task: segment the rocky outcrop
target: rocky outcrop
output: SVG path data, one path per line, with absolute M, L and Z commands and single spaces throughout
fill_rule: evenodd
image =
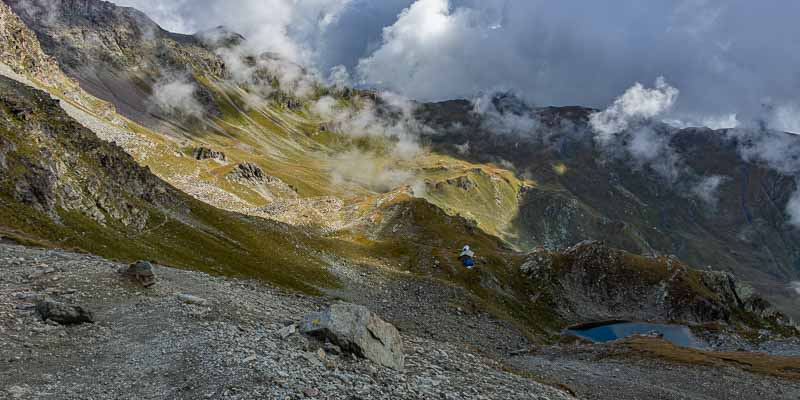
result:
M 459 176 L 459 177 L 446 180 L 448 184 L 457 186 L 459 188 L 468 191 L 474 189 L 477 185 L 471 180 L 470 180 L 468 176 Z
M 6 154 L 10 152 L 16 150 L 14 144 L 8 140 L 0 136 L 0 169 L 4 169 L 8 167 L 6 160 Z
M 94 317 L 92 313 L 80 306 L 70 305 L 54 301 L 49 299 L 45 299 L 36 304 L 36 312 L 41 316 L 42 320 L 49 320 L 64 325 L 68 325 L 94 322 Z
M 99 139 L 90 131 L 67 116 L 55 100 L 45 93 L 31 88 L 9 79 L 0 77 L 0 131 L 3 137 L 3 159 L 0 183 L 1 192 L 13 194 L 14 200 L 46 214 L 56 222 L 69 212 L 77 213 L 103 224 L 115 223 L 141 230 L 150 218 L 143 204 L 168 206 L 171 202 L 168 187 L 145 168 L 140 166 L 123 150 Z
M 202 306 L 206 306 L 209 304 L 208 300 L 194 295 L 183 293 L 179 293 L 177 296 L 178 300 L 186 304 Z
M 199 160 L 213 159 L 221 161 L 226 161 L 226 156 L 224 152 L 212 150 L 211 148 L 203 147 L 199 147 L 193 150 L 193 156 L 196 160 L 201 161 Z
M 26 77 L 36 84 L 41 86 L 68 99 L 91 109 L 101 116 L 111 116 L 114 112 L 114 108 L 110 103 L 104 102 L 89 95 L 80 88 L 77 82 L 66 76 L 60 69 L 56 60 L 44 52 L 36 36 L 12 10 L 5 2 L 0 2 L 0 63 L 4 64 L 16 74 Z
M 755 294 L 751 288 L 736 281 L 732 275 L 723 273 L 695 270 L 673 257 L 646 257 L 607 247 L 602 242 L 586 241 L 559 252 L 539 249 L 530 254 L 520 268 L 521 272 L 548 297 L 559 316 L 570 322 L 580 322 L 605 320 L 672 321 L 695 323 L 718 322 L 732 322 L 747 314 L 757 320 L 784 318 L 771 310 L 766 302 Z
M 712 291 L 717 294 L 725 304 L 735 305 L 737 309 L 756 315 L 759 318 L 774 321 L 782 325 L 794 325 L 794 321 L 790 318 L 778 311 L 766 300 L 757 294 L 755 289 L 750 285 L 744 282 L 738 281 L 733 274 L 720 271 L 704 271 L 702 277 L 703 284 Z
M 0 2 L 0 61 L 7 65 L 18 74 L 27 75 L 49 86 L 55 87 L 69 84 L 54 59 L 43 52 L 39 43 L 34 34 L 4 2 Z
M 381 365 L 402 371 L 404 367 L 404 359 L 402 338 L 396 328 L 378 317 L 363 306 L 344 303 L 337 303 L 320 312 L 310 314 L 304 318 L 300 326 L 300 332 L 329 341 L 339 346 L 343 350 L 371 360 Z
M 143 13 L 133 8 L 117 6 L 110 2 L 95 0 L 4 0 L 24 22 L 39 35 L 47 52 L 55 57 L 62 66 L 74 71 L 99 66 L 90 64 L 93 62 L 126 70 L 137 68 L 158 73 L 161 69 L 192 67 L 198 72 L 219 75 L 223 74 L 224 64 L 201 39 L 197 37 L 170 33 L 162 29 Z M 92 36 L 96 40 L 86 40 L 87 35 Z
M 169 33 L 161 28 L 143 13 L 133 8 L 118 6 L 110 2 L 95 0 L 3 0 L 37 36 L 45 53 L 52 56 L 67 75 L 80 83 L 83 88 L 93 95 L 116 105 L 121 114 L 145 124 L 157 124 L 159 120 L 151 118 L 148 113 L 155 111 L 148 100 L 156 83 L 168 76 L 186 76 L 223 77 L 228 75 L 224 62 L 203 39 L 194 36 Z M 204 108 L 204 115 L 218 116 L 222 113 L 214 102 L 210 100 L 211 92 L 191 77 L 190 82 L 197 87 L 193 96 Z
M 254 190 L 272 203 L 284 199 L 297 199 L 298 196 L 296 188 L 277 177 L 266 174 L 261 167 L 253 163 L 246 162 L 237 165 L 226 177 L 229 180 L 246 186 Z
M 253 183 L 265 183 L 269 179 L 270 179 L 258 165 L 248 162 L 238 164 L 234 170 L 228 175 L 229 178 L 234 180 L 245 181 Z

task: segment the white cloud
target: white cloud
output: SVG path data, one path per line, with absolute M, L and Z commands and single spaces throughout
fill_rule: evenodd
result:
M 394 115 L 389 117 L 380 114 L 372 101 L 366 100 L 358 107 L 340 107 L 336 99 L 326 95 L 312 104 L 311 111 L 327 122 L 327 126 L 339 134 L 354 137 L 371 137 L 383 142 L 385 147 L 376 151 L 351 150 L 336 156 L 331 173 L 331 180 L 335 183 L 353 182 L 367 186 L 374 190 L 383 191 L 403 185 L 410 184 L 416 180 L 416 172 L 401 166 L 403 161 L 410 160 L 418 156 L 422 151 L 418 133 L 427 128 L 414 118 L 414 103 L 401 96 L 387 92 L 379 94 L 382 106 Z
M 184 78 L 176 79 L 165 79 L 158 82 L 153 86 L 153 93 L 150 100 L 161 110 L 168 113 L 177 113 L 197 117 L 202 117 L 204 113 L 204 109 L 195 96 L 198 87 L 193 83 Z
M 311 107 L 311 111 L 325 119 L 336 121 L 340 118 L 338 118 L 339 110 L 337 110 L 337 101 L 332 97 L 328 96 L 324 96 L 314 103 L 313 103 Z
M 348 87 L 352 87 L 352 83 L 350 74 L 347 68 L 343 65 L 337 65 L 332 68 L 328 80 L 328 84 L 340 90 Z
M 736 139 L 739 145 L 737 149 L 742 159 L 749 162 L 762 163 L 775 170 L 785 175 L 795 175 L 800 174 L 800 146 L 795 138 L 788 134 L 783 134 L 775 132 L 767 132 L 751 129 L 735 129 L 727 131 L 727 135 L 731 138 Z
M 735 140 L 738 145 L 737 150 L 741 158 L 745 161 L 764 165 L 786 176 L 794 176 L 798 187 L 791 196 L 786 206 L 786 213 L 788 217 L 788 222 L 800 229 L 800 181 L 796 181 L 800 175 L 800 144 L 792 134 L 772 131 L 765 131 L 754 129 L 733 129 L 726 132 L 728 137 Z
M 471 8 L 452 8 L 449 0 L 418 0 L 400 14 L 394 24 L 384 29 L 382 45 L 368 57 L 361 59 L 357 68 L 359 77 L 364 84 L 373 85 L 399 91 L 411 97 L 425 99 L 437 99 L 445 97 L 471 97 L 479 88 L 469 75 L 486 67 L 487 61 L 481 51 L 490 39 L 484 35 L 491 31 L 484 15 Z
M 640 168 L 648 166 L 660 176 L 671 183 L 675 183 L 681 175 L 687 171 L 683 160 L 670 144 L 670 136 L 662 132 L 658 132 L 648 126 L 642 126 L 630 132 L 625 141 L 620 140 L 612 144 L 608 141 L 603 142 L 607 151 L 615 152 L 617 147 L 624 143 L 624 148 L 631 157 L 633 162 Z
M 411 184 L 415 181 L 415 175 L 410 171 L 396 166 L 393 160 L 380 157 L 374 154 L 355 149 L 336 155 L 331 172 L 332 183 L 339 184 L 350 182 L 365 186 L 377 191 L 388 191 L 402 185 Z
M 792 195 L 789 200 L 787 204 L 787 213 L 789 217 L 789 222 L 796 227 L 800 227 L 800 190 L 796 190 Z M 800 185 L 800 181 L 796 184 Z
M 769 128 L 771 129 L 798 134 L 800 134 L 800 107 L 796 104 L 790 103 L 777 106 L 773 110 L 767 117 L 768 119 L 767 123 Z
M 655 83 L 655 87 L 650 89 L 637 82 L 620 97 L 615 100 L 613 104 L 603 111 L 595 113 L 590 116 L 590 124 L 597 134 L 600 141 L 608 141 L 612 135 L 628 129 L 632 124 L 640 123 L 661 115 L 668 111 L 674 106 L 679 94 L 679 90 L 667 84 L 663 77 L 658 77 Z
M 671 185 L 677 185 L 679 193 L 699 199 L 711 208 L 717 205 L 719 188 L 728 178 L 716 175 L 698 177 L 672 145 L 674 131 L 659 125 L 660 119 L 666 117 L 675 105 L 679 95 L 679 90 L 671 86 L 662 78 L 658 78 L 653 88 L 646 88 L 638 83 L 634 84 L 607 109 L 590 115 L 590 124 L 595 134 L 595 139 L 606 156 L 625 159 L 638 169 L 649 168 Z M 673 120 L 671 125 L 686 124 L 683 120 Z M 731 119 L 722 123 L 731 123 Z
M 711 175 L 713 176 L 702 177 L 700 181 L 691 188 L 691 191 L 693 195 L 703 201 L 710 206 L 716 206 L 718 199 L 719 189 L 722 184 L 729 179 L 728 177 L 716 175 Z
M 484 128 L 493 133 L 522 135 L 529 136 L 539 132 L 540 122 L 530 112 L 527 106 L 521 102 L 520 98 L 513 94 L 501 93 L 489 93 L 472 100 L 473 112 L 482 117 L 482 124 Z M 506 108 L 502 103 L 498 109 L 498 102 L 506 102 Z

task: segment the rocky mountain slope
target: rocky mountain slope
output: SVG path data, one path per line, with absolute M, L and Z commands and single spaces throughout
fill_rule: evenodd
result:
M 298 247 L 308 238 L 306 234 L 279 223 L 249 218 L 215 209 L 176 190 L 139 165 L 119 147 L 99 139 L 90 131 L 69 117 L 49 95 L 7 78 L 0 78 L 0 133 L 0 168 L 3 172 L 0 182 L 0 207 L 4 235 L 43 244 L 78 248 L 120 259 L 145 258 L 212 271 L 270 276 L 286 284 L 307 288 L 309 283 L 330 281 L 318 267 L 321 262 Z M 310 273 L 300 278 L 301 271 Z
M 787 283 L 800 279 L 796 265 L 800 232 L 786 223 L 785 207 L 796 186 L 788 174 L 762 162 L 742 159 L 743 143 L 758 141 L 736 132 L 657 127 L 690 173 L 669 183 L 652 167 L 624 155 L 606 153 L 595 144 L 587 116 L 595 110 L 576 107 L 534 109 L 509 97 L 498 97 L 493 105 L 497 113 L 479 114 L 467 100 L 421 105 L 414 116 L 429 129 L 424 137 L 440 155 L 409 161 L 388 159 L 387 164 L 401 164 L 400 172 L 414 177 L 381 190 L 400 189 L 403 184 L 422 186 L 414 192 L 451 214 L 473 220 L 481 229 L 525 251 L 540 245 L 556 250 L 587 239 L 601 239 L 615 247 L 642 254 L 676 255 L 690 264 L 731 272 L 750 283 L 789 313 L 794 312 L 798 298 Z M 148 145 L 130 152 L 140 161 L 175 186 L 217 207 L 329 230 L 347 230 L 354 216 L 347 206 L 362 207 L 375 197 L 375 177 L 360 177 L 333 185 L 331 178 L 355 145 L 326 129 L 325 121 L 311 111 L 313 100 L 326 93 L 322 87 L 308 99 L 292 97 L 297 82 L 277 79 L 275 59 L 238 59 L 236 45 L 246 39 L 221 30 L 190 36 L 167 33 L 138 11 L 91 0 L 75 1 L 32 1 L 29 8 L 16 1 L 7 2 L 32 29 L 65 71 L 96 96 L 113 102 L 126 118 L 132 134 L 146 138 Z M 202 122 L 180 111 L 153 107 L 158 89 L 171 84 L 188 85 L 193 102 L 204 110 Z M 179 157 L 204 146 L 227 155 L 228 159 L 188 163 Z M 264 180 L 229 179 L 229 174 L 243 164 L 258 166 L 274 185 Z M 513 117 L 538 121 L 536 127 L 524 132 L 504 132 L 503 120 Z M 720 177 L 716 193 L 705 199 L 694 194 L 698 182 L 706 176 Z M 369 168 L 379 177 L 398 172 L 381 165 L 383 155 L 369 155 Z M 261 104 L 249 104 L 247 98 L 269 92 Z M 323 216 L 313 210 L 325 204 L 334 207 Z M 181 136 L 180 142 L 163 138 L 163 133 Z M 781 140 L 798 142 L 793 136 Z M 764 132 L 771 137 L 782 133 Z
M 530 113 L 541 123 L 536 133 L 504 133 L 492 125 L 496 115 L 479 115 L 468 101 L 399 106 L 377 94 L 309 82 L 303 95 L 298 82 L 277 73 L 276 67 L 296 68 L 270 55 L 246 56 L 235 52 L 244 38 L 220 29 L 192 36 L 167 33 L 138 11 L 95 0 L 5 0 L 0 5 L 0 34 L 10 40 L 0 47 L 0 60 L 11 68 L 0 81 L 0 236 L 33 245 L 77 249 L 118 260 L 150 259 L 160 264 L 231 276 L 255 278 L 287 288 L 344 299 L 367 306 L 411 336 L 481 352 L 482 356 L 505 362 L 509 353 L 564 341 L 563 329 L 571 324 L 606 319 L 630 319 L 689 324 L 722 343 L 746 343 L 750 346 L 796 334 L 789 320 L 736 280 L 744 277 L 785 307 L 792 302 L 771 285 L 796 277 L 792 264 L 796 232 L 785 225 L 781 209 L 793 187 L 788 177 L 757 163 L 739 161 L 734 144 L 689 130 L 670 136 L 683 155 L 702 151 L 720 155 L 707 167 L 726 176 L 714 209 L 680 193 L 682 185 L 666 186 L 648 168 L 632 168 L 624 158 L 607 157 L 594 147 L 585 121 L 590 110 L 576 107 L 536 109 L 510 103 L 515 113 Z M 246 398 L 276 390 L 297 395 L 307 389 L 299 375 L 277 379 L 289 387 L 256 382 L 249 393 L 233 383 L 226 396 Z M 219 365 L 219 351 L 199 354 L 203 379 L 219 379 L 208 365 Z M 456 258 L 464 243 L 475 248 L 478 269 L 466 270 Z M 270 351 L 251 361 L 272 369 L 272 358 L 288 356 L 280 344 L 270 340 Z M 465 382 L 467 357 L 458 357 L 448 382 Z M 673 252 L 693 265 L 735 272 L 737 278 L 722 273 L 698 271 L 668 255 Z M 353 378 L 397 386 L 399 377 L 380 374 Z M 487 386 L 515 382 L 516 377 L 492 371 Z M 567 248 L 582 239 L 599 239 L 631 253 L 593 243 Z M 49 390 L 44 383 L 12 389 L 17 393 Z M 156 304 L 167 306 L 174 293 L 157 292 Z M 191 321 L 180 320 L 181 333 L 202 329 Z M 499 395 L 489 390 L 459 394 L 455 398 Z M 272 309 L 284 302 L 274 297 L 255 301 Z M 226 330 L 204 338 L 223 337 L 245 350 Z M 435 377 L 423 387 L 445 385 L 445 398 L 452 387 Z M 398 395 L 414 397 L 422 392 L 405 386 Z M 151 396 L 167 396 L 163 385 L 155 384 Z M 218 391 L 220 387 L 204 386 L 186 393 Z M 117 310 L 106 315 L 125 329 Z M 369 396 L 389 395 L 385 389 L 372 388 Z M 702 160 L 694 156 L 691 167 L 700 172 Z M 224 282 L 191 274 L 192 280 Z M 530 397 L 514 389 L 506 396 Z M 338 388 L 310 388 L 325 394 Z M 352 121 L 371 120 L 366 128 Z M 328 115 L 323 104 L 339 111 Z M 197 343 L 180 342 L 185 350 Z
M 267 59 L 252 61 L 255 74 L 279 89 L 258 105 L 242 106 L 241 99 L 259 87 L 258 82 L 232 79 L 235 71 L 225 57 L 243 38 L 222 31 L 190 36 L 167 33 L 138 11 L 95 0 L 60 1 L 6 2 L 38 36 L 22 35 L 20 42 L 40 42 L 68 74 L 95 95 L 109 99 L 130 119 L 116 126 L 145 144 L 124 149 L 162 178 L 200 200 L 228 210 L 277 220 L 300 227 L 292 236 L 333 251 L 333 255 L 440 277 L 463 285 L 490 304 L 499 291 L 505 312 L 515 319 L 532 320 L 532 315 L 550 314 L 525 299 L 530 288 L 516 279 L 522 258 L 511 247 L 528 248 L 534 244 L 556 249 L 588 237 L 601 237 L 616 247 L 653 254 L 673 237 L 684 230 L 655 229 L 654 240 L 644 227 L 657 209 L 635 200 L 636 213 L 615 206 L 601 193 L 641 193 L 638 187 L 628 191 L 622 182 L 607 190 L 567 180 L 580 175 L 586 184 L 592 177 L 568 172 L 573 167 L 562 161 L 565 173 L 549 164 L 571 152 L 577 160 L 594 160 L 582 150 L 587 110 L 578 108 L 537 110 L 548 138 L 536 155 L 529 153 L 538 147 L 524 146 L 514 152 L 526 138 L 486 131 L 487 120 L 468 109 L 469 103 L 455 102 L 421 106 L 414 116 L 433 128 L 425 139 L 450 157 L 432 152 L 393 162 L 412 172 L 420 188 L 401 185 L 377 190 L 371 182 L 355 179 L 333 184 L 332 174 L 356 148 L 373 158 L 381 157 L 383 140 L 350 138 L 339 128 L 323 124 L 307 102 L 274 95 L 289 92 L 290 83 L 271 75 Z M 175 79 L 177 71 L 192 77 L 190 97 L 209 111 L 190 134 L 182 116 L 136 106 L 137 111 L 124 111 L 132 102 L 115 96 L 121 94 L 141 102 L 150 101 L 160 78 Z M 154 232 L 168 227 L 172 219 L 203 227 L 184 211 L 171 211 L 159 219 L 119 198 L 106 196 L 106 211 L 83 211 L 93 223 L 120 222 L 124 228 Z M 404 113 L 372 94 L 349 91 L 331 92 L 320 85 L 317 89 L 350 107 L 363 107 L 377 101 L 376 115 L 389 121 L 404 117 Z M 479 279 L 465 275 L 451 253 L 468 242 L 479 251 L 484 268 Z M 512 112 L 535 112 L 507 98 L 495 107 Z M 477 153 L 477 161 L 501 163 L 500 156 L 512 163 L 514 171 L 491 165 L 471 163 L 465 159 Z M 733 264 L 729 267 L 751 279 L 764 271 Z M 90 126 L 97 132 L 114 122 L 97 114 Z M 37 124 L 62 117 L 51 103 Z M 154 205 L 159 212 L 169 205 L 182 204 L 171 199 L 183 195 L 171 191 L 168 199 Z M 614 175 L 625 168 L 586 166 L 586 170 Z M 238 216 L 234 219 L 291 230 L 288 226 Z M 58 217 L 55 207 L 75 202 L 49 200 L 46 213 Z M 69 173 L 50 178 L 55 184 L 71 188 L 79 185 L 67 183 Z M 114 84 L 95 85 L 104 70 L 116 79 Z M 19 52 L 6 54 L 10 64 L 26 65 Z M 124 189 L 141 190 L 114 176 L 105 177 Z M 309 229 L 334 239 L 302 239 Z M 308 256 L 288 255 L 283 259 L 306 264 Z M 84 208 L 90 210 L 103 203 L 89 196 Z M 656 205 L 689 201 L 672 195 Z M 691 232 L 710 241 L 718 238 L 707 232 Z M 70 154 L 70 149 L 47 147 L 55 154 Z M 33 53 L 53 69 L 51 60 L 37 51 Z M 173 129 L 157 130 L 166 123 L 178 128 L 178 140 Z M 453 150 L 464 140 L 473 150 Z M 91 177 L 96 166 L 84 166 L 85 175 Z M 164 185 L 145 173 L 152 182 L 141 187 Z M 566 119 L 573 122 L 571 130 L 560 129 Z M 699 261 L 707 260 L 713 253 L 713 246 Z M 127 160 L 117 170 L 124 170 L 134 160 Z M 563 144 L 554 154 L 552 144 L 557 142 Z M 536 165 L 521 164 L 521 160 L 535 160 Z M 74 162 L 62 171 L 80 168 Z M 691 262 L 695 251 L 684 251 Z M 256 246 L 240 246 L 252 252 Z M 294 277 L 296 284 L 306 278 Z M 86 186 L 103 187 L 98 182 Z
M 78 106 L 84 107 L 104 116 L 110 116 L 114 111 L 113 106 L 90 95 L 81 88 L 78 83 L 64 74 L 55 59 L 43 51 L 35 35 L 12 10 L 4 1 L 0 6 L 0 37 L 2 41 L 0 45 L 0 59 L 12 72 L 25 77 L 41 87 L 46 88 L 51 92 L 60 96 Z
M 159 124 L 159 109 L 148 104 L 153 87 L 159 79 L 176 77 L 191 80 L 195 73 L 210 76 L 224 75 L 223 63 L 202 41 L 194 37 L 166 32 L 150 20 L 147 16 L 135 9 L 119 7 L 103 1 L 65 0 L 50 1 L 16 1 L 10 0 L 5 2 L 36 34 L 39 41 L 48 54 L 57 60 L 62 69 L 92 95 L 113 103 L 123 116 L 152 124 Z M 209 96 L 206 91 L 200 96 Z
M 661 158 L 645 163 L 624 151 L 625 144 L 611 150 L 603 148 L 596 143 L 588 118 L 594 110 L 577 107 L 535 109 L 524 105 L 512 108 L 498 96 L 494 112 L 482 115 L 466 100 L 423 105 L 419 111 L 419 118 L 437 129 L 429 138 L 435 149 L 454 156 L 482 162 L 507 162 L 519 174 L 538 184 L 524 188 L 512 226 L 520 234 L 514 241 L 527 250 L 542 245 L 552 249 L 567 247 L 583 240 L 600 239 L 612 246 L 640 254 L 675 255 L 690 264 L 731 272 L 750 282 L 789 312 L 796 309 L 796 297 L 787 284 L 798 278 L 797 258 L 800 231 L 789 224 L 785 209 L 796 186 L 791 171 L 776 163 L 769 164 L 756 154 L 765 147 L 798 148 L 800 141 L 795 135 L 772 131 L 754 132 L 743 130 L 675 129 L 659 123 L 653 128 L 666 144 L 657 151 L 666 152 L 671 167 L 682 172 L 673 181 L 657 171 Z M 501 121 L 510 117 L 537 122 L 523 130 L 503 133 Z M 697 194 L 697 183 L 710 176 L 719 177 L 719 185 L 705 197 Z

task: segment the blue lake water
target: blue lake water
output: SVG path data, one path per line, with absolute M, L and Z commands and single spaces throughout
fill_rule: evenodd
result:
M 568 329 L 568 333 L 596 342 L 605 342 L 623 338 L 639 334 L 647 334 L 655 331 L 661 333 L 664 339 L 678 346 L 693 348 L 700 348 L 704 347 L 704 343 L 693 335 L 688 327 L 680 325 L 675 325 L 629 322 L 620 322 L 589 328 L 591 329 Z

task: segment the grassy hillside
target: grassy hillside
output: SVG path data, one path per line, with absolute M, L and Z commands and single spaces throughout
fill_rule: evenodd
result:
M 59 106 L 45 94 L 5 78 L 0 78 L 0 150 L 3 174 L 0 180 L 0 211 L 3 235 L 41 244 L 79 249 L 119 260 L 151 259 L 161 263 L 209 272 L 260 277 L 281 285 L 312 291 L 316 285 L 335 285 L 321 261 L 308 248 L 325 248 L 325 243 L 289 226 L 217 209 L 179 192 L 154 176 L 119 148 L 102 140 L 67 116 Z

